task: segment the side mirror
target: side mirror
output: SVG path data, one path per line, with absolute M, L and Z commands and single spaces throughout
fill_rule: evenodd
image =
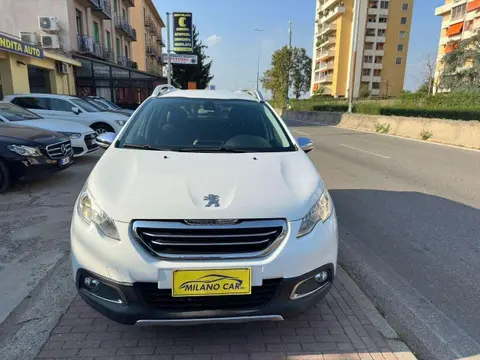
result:
M 297 140 L 297 142 L 301 149 L 306 153 L 311 152 L 309 151 L 313 150 L 314 146 L 313 142 L 308 138 L 304 137 L 298 137 Z
M 81 110 L 77 107 L 72 107 L 71 110 L 73 113 L 77 115 L 81 113 Z
M 106 132 L 101 134 L 96 137 L 96 143 L 101 147 L 105 149 L 106 149 L 112 144 L 115 139 L 117 134 L 115 133 L 110 132 Z

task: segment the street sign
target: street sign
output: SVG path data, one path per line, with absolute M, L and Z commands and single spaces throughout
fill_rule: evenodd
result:
M 197 65 L 198 63 L 198 56 L 196 55 L 180 54 L 170 54 L 170 58 L 171 64 L 193 65 Z M 164 63 L 167 63 L 169 55 L 165 53 L 164 53 L 162 57 Z
M 173 51 L 177 53 L 193 53 L 193 30 L 192 13 L 174 12 L 173 15 Z

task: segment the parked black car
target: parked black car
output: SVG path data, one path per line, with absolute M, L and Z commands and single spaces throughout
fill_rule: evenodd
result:
M 0 192 L 6 191 L 13 182 L 20 180 L 38 178 L 68 168 L 73 162 L 73 152 L 69 138 L 61 134 L 37 128 L 11 124 L 0 123 Z

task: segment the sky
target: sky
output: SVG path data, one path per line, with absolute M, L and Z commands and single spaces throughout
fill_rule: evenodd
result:
M 274 51 L 289 43 L 288 33 L 289 21 L 292 21 L 292 46 L 305 48 L 310 57 L 312 57 L 316 0 L 153 0 L 162 18 L 166 24 L 166 12 L 193 12 L 193 22 L 197 27 L 201 40 L 208 46 L 207 55 L 213 60 L 212 71 L 214 78 L 211 83 L 219 90 L 231 90 L 256 86 L 258 56 L 260 52 L 260 76 L 270 67 L 271 57 Z M 415 90 L 422 80 L 421 74 L 422 60 L 426 54 L 437 55 L 441 23 L 441 17 L 434 16 L 435 8 L 444 4 L 445 0 L 414 0 L 413 19 L 404 88 L 408 90 Z M 166 29 L 164 29 L 164 38 L 166 41 Z M 255 29 L 264 30 L 258 33 Z

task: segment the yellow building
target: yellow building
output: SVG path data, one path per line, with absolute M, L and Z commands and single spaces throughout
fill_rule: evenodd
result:
M 144 71 L 154 74 L 162 74 L 163 70 L 161 57 L 164 44 L 162 37 L 162 30 L 165 25 L 155 6 L 151 0 L 136 0 L 135 7 L 131 9 L 131 22 L 138 32 L 137 42 L 133 44 L 133 59 L 138 65 L 138 69 Z
M 52 52 L 48 52 L 40 47 L 32 45 L 23 41 L 15 36 L 0 33 L 0 99 L 5 95 L 20 93 L 41 92 L 46 92 L 56 94 L 62 94 L 75 95 L 75 83 L 73 67 L 78 67 L 82 65 L 71 58 Z
M 438 79 L 443 69 L 443 56 L 458 47 L 460 41 L 469 39 L 476 34 L 480 28 L 480 0 L 446 0 L 444 5 L 436 8 L 435 15 L 442 17 L 442 22 L 437 60 L 436 73 L 436 80 L 434 85 L 438 85 Z M 465 63 L 465 68 L 471 67 L 471 63 Z
M 390 97 L 399 95 L 403 89 L 413 8 L 413 0 L 317 0 L 311 87 L 312 94 L 323 88 L 323 94 L 338 97 L 347 97 L 352 85 L 354 98 L 368 94 L 374 96 Z M 354 55 L 355 32 L 357 41 L 356 56 Z

